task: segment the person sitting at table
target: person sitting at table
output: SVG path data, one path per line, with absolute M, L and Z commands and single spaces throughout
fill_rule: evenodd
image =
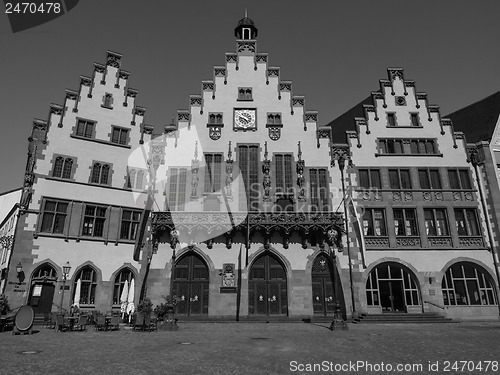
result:
M 70 310 L 70 316 L 76 316 L 80 313 L 80 309 L 79 309 L 78 305 L 71 305 Z

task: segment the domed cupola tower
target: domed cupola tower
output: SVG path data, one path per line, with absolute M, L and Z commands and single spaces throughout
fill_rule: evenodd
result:
M 239 40 L 253 40 L 257 38 L 258 30 L 255 26 L 253 21 L 249 18 L 248 19 L 247 15 L 245 11 L 245 17 L 241 19 L 238 23 L 237 27 L 235 29 L 235 37 Z

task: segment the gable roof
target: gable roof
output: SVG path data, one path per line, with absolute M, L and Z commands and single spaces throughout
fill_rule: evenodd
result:
M 351 130 L 356 130 L 356 124 L 354 119 L 357 117 L 365 117 L 364 105 L 368 104 L 373 105 L 372 94 L 365 99 L 340 116 L 330 122 L 324 126 L 331 127 L 332 141 L 334 143 L 347 143 L 346 131 Z
M 463 131 L 468 142 L 490 141 L 493 135 L 500 113 L 500 91 L 495 93 L 477 102 L 456 111 L 444 117 L 451 119 L 455 131 Z

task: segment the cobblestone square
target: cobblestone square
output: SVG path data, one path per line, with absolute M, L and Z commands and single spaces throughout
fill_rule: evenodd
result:
M 134 332 L 124 329 L 112 332 L 96 332 L 91 327 L 85 332 L 67 332 L 57 333 L 53 330 L 42 328 L 36 334 L 14 336 L 9 332 L 0 333 L 0 374 L 7 374 L 239 374 L 327 374 L 468 374 L 499 373 L 500 322 L 469 322 L 446 324 L 381 324 L 349 325 L 349 331 L 330 331 L 327 324 L 281 323 L 181 323 L 178 331 Z M 406 366 L 407 371 L 397 371 L 397 365 Z M 452 369 L 454 361 L 468 361 L 455 364 L 460 370 Z M 490 363 L 486 372 L 487 361 L 497 361 Z

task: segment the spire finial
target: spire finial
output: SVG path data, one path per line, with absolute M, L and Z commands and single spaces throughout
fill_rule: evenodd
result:
M 247 15 L 247 8 L 245 8 L 245 18 L 249 17 Z

